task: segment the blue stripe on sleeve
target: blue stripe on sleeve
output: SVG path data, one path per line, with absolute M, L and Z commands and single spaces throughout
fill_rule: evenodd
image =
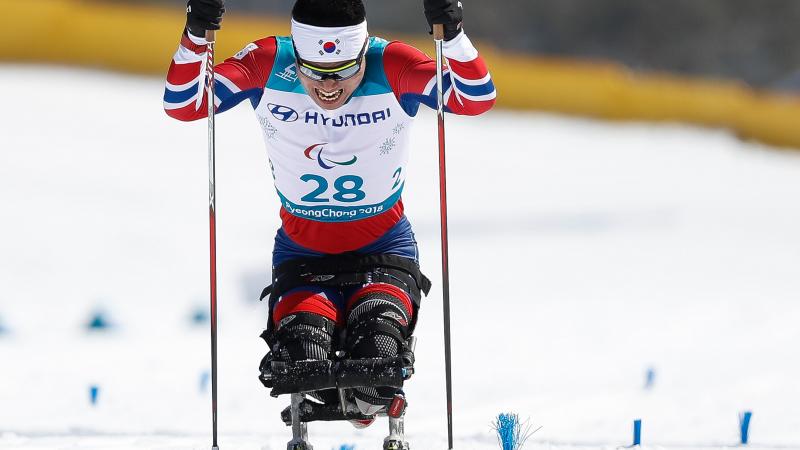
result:
M 226 86 L 221 82 L 219 80 L 215 80 L 215 95 L 219 98 L 222 103 L 235 94 Z
M 191 87 L 184 91 L 172 91 L 165 88 L 164 97 L 164 102 L 174 104 L 179 104 L 189 100 L 196 96 L 198 92 L 198 83 L 196 83 Z
M 436 110 L 438 106 L 435 89 L 433 95 L 429 96 L 421 95 L 423 94 L 407 93 L 402 95 L 400 101 L 401 105 L 406 113 L 411 117 L 415 117 L 418 112 L 420 104 L 424 104 L 432 109 Z M 451 111 L 449 107 L 445 105 L 444 112 L 450 113 Z
M 443 92 L 445 93 L 451 88 L 452 82 L 452 77 L 446 74 L 443 77 Z M 436 91 L 436 85 L 435 84 L 431 94 L 434 100 L 437 94 Z
M 400 102 L 403 109 L 409 116 L 414 117 L 417 115 L 420 105 L 421 104 L 425 104 L 429 107 L 435 109 L 437 106 L 436 99 L 426 95 L 411 93 L 407 93 L 400 96 Z
M 401 105 L 408 115 L 414 118 L 418 112 L 419 106 L 421 103 L 433 109 L 437 109 L 437 85 L 434 84 L 430 94 L 426 95 L 421 93 L 408 93 L 401 95 L 400 101 Z M 443 92 L 446 94 L 452 83 L 451 77 L 446 74 L 443 78 Z M 445 111 L 450 113 L 450 111 L 445 105 Z
M 263 93 L 263 89 L 257 88 L 253 88 L 236 94 L 232 94 L 223 100 L 222 100 L 216 111 L 220 113 L 228 110 L 235 106 L 246 99 L 250 99 L 255 110 Z
M 491 94 L 495 89 L 493 82 L 490 80 L 486 83 L 482 85 L 469 85 L 463 83 L 457 79 L 455 79 L 455 84 L 458 90 L 463 93 L 470 96 L 477 97 Z

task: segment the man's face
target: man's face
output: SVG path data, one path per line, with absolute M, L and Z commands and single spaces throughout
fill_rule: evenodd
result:
M 328 78 L 318 81 L 312 79 L 299 70 L 299 79 L 301 84 L 312 99 L 322 108 L 326 110 L 334 110 L 344 105 L 361 83 L 365 74 L 366 64 L 366 58 L 362 58 L 360 70 L 353 76 L 344 80 L 336 80 Z M 313 63 L 313 66 L 323 69 L 333 69 L 344 66 L 353 61 L 341 61 L 343 62 L 320 63 Z

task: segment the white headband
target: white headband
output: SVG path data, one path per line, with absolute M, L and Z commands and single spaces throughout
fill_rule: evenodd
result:
M 300 58 L 307 61 L 320 63 L 348 61 L 356 59 L 359 55 L 367 38 L 367 20 L 358 25 L 343 27 L 320 27 L 300 23 L 292 19 L 291 24 L 291 32 L 294 43 Z

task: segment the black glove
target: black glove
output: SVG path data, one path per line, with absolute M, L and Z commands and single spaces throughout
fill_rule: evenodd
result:
M 219 30 L 223 15 L 225 11 L 224 0 L 189 0 L 187 4 L 187 29 L 193 35 L 199 37 L 205 37 L 206 30 Z
M 463 9 L 460 0 L 424 0 L 424 7 L 426 19 L 431 27 L 431 34 L 433 24 L 444 24 L 444 38 L 449 41 L 458 35 L 461 31 L 463 18 Z

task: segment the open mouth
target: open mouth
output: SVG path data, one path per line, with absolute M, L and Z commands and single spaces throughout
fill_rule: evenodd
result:
M 337 101 L 343 93 L 343 89 L 335 90 L 337 91 L 329 92 L 323 91 L 315 87 L 315 91 L 319 99 L 327 103 L 332 103 Z

